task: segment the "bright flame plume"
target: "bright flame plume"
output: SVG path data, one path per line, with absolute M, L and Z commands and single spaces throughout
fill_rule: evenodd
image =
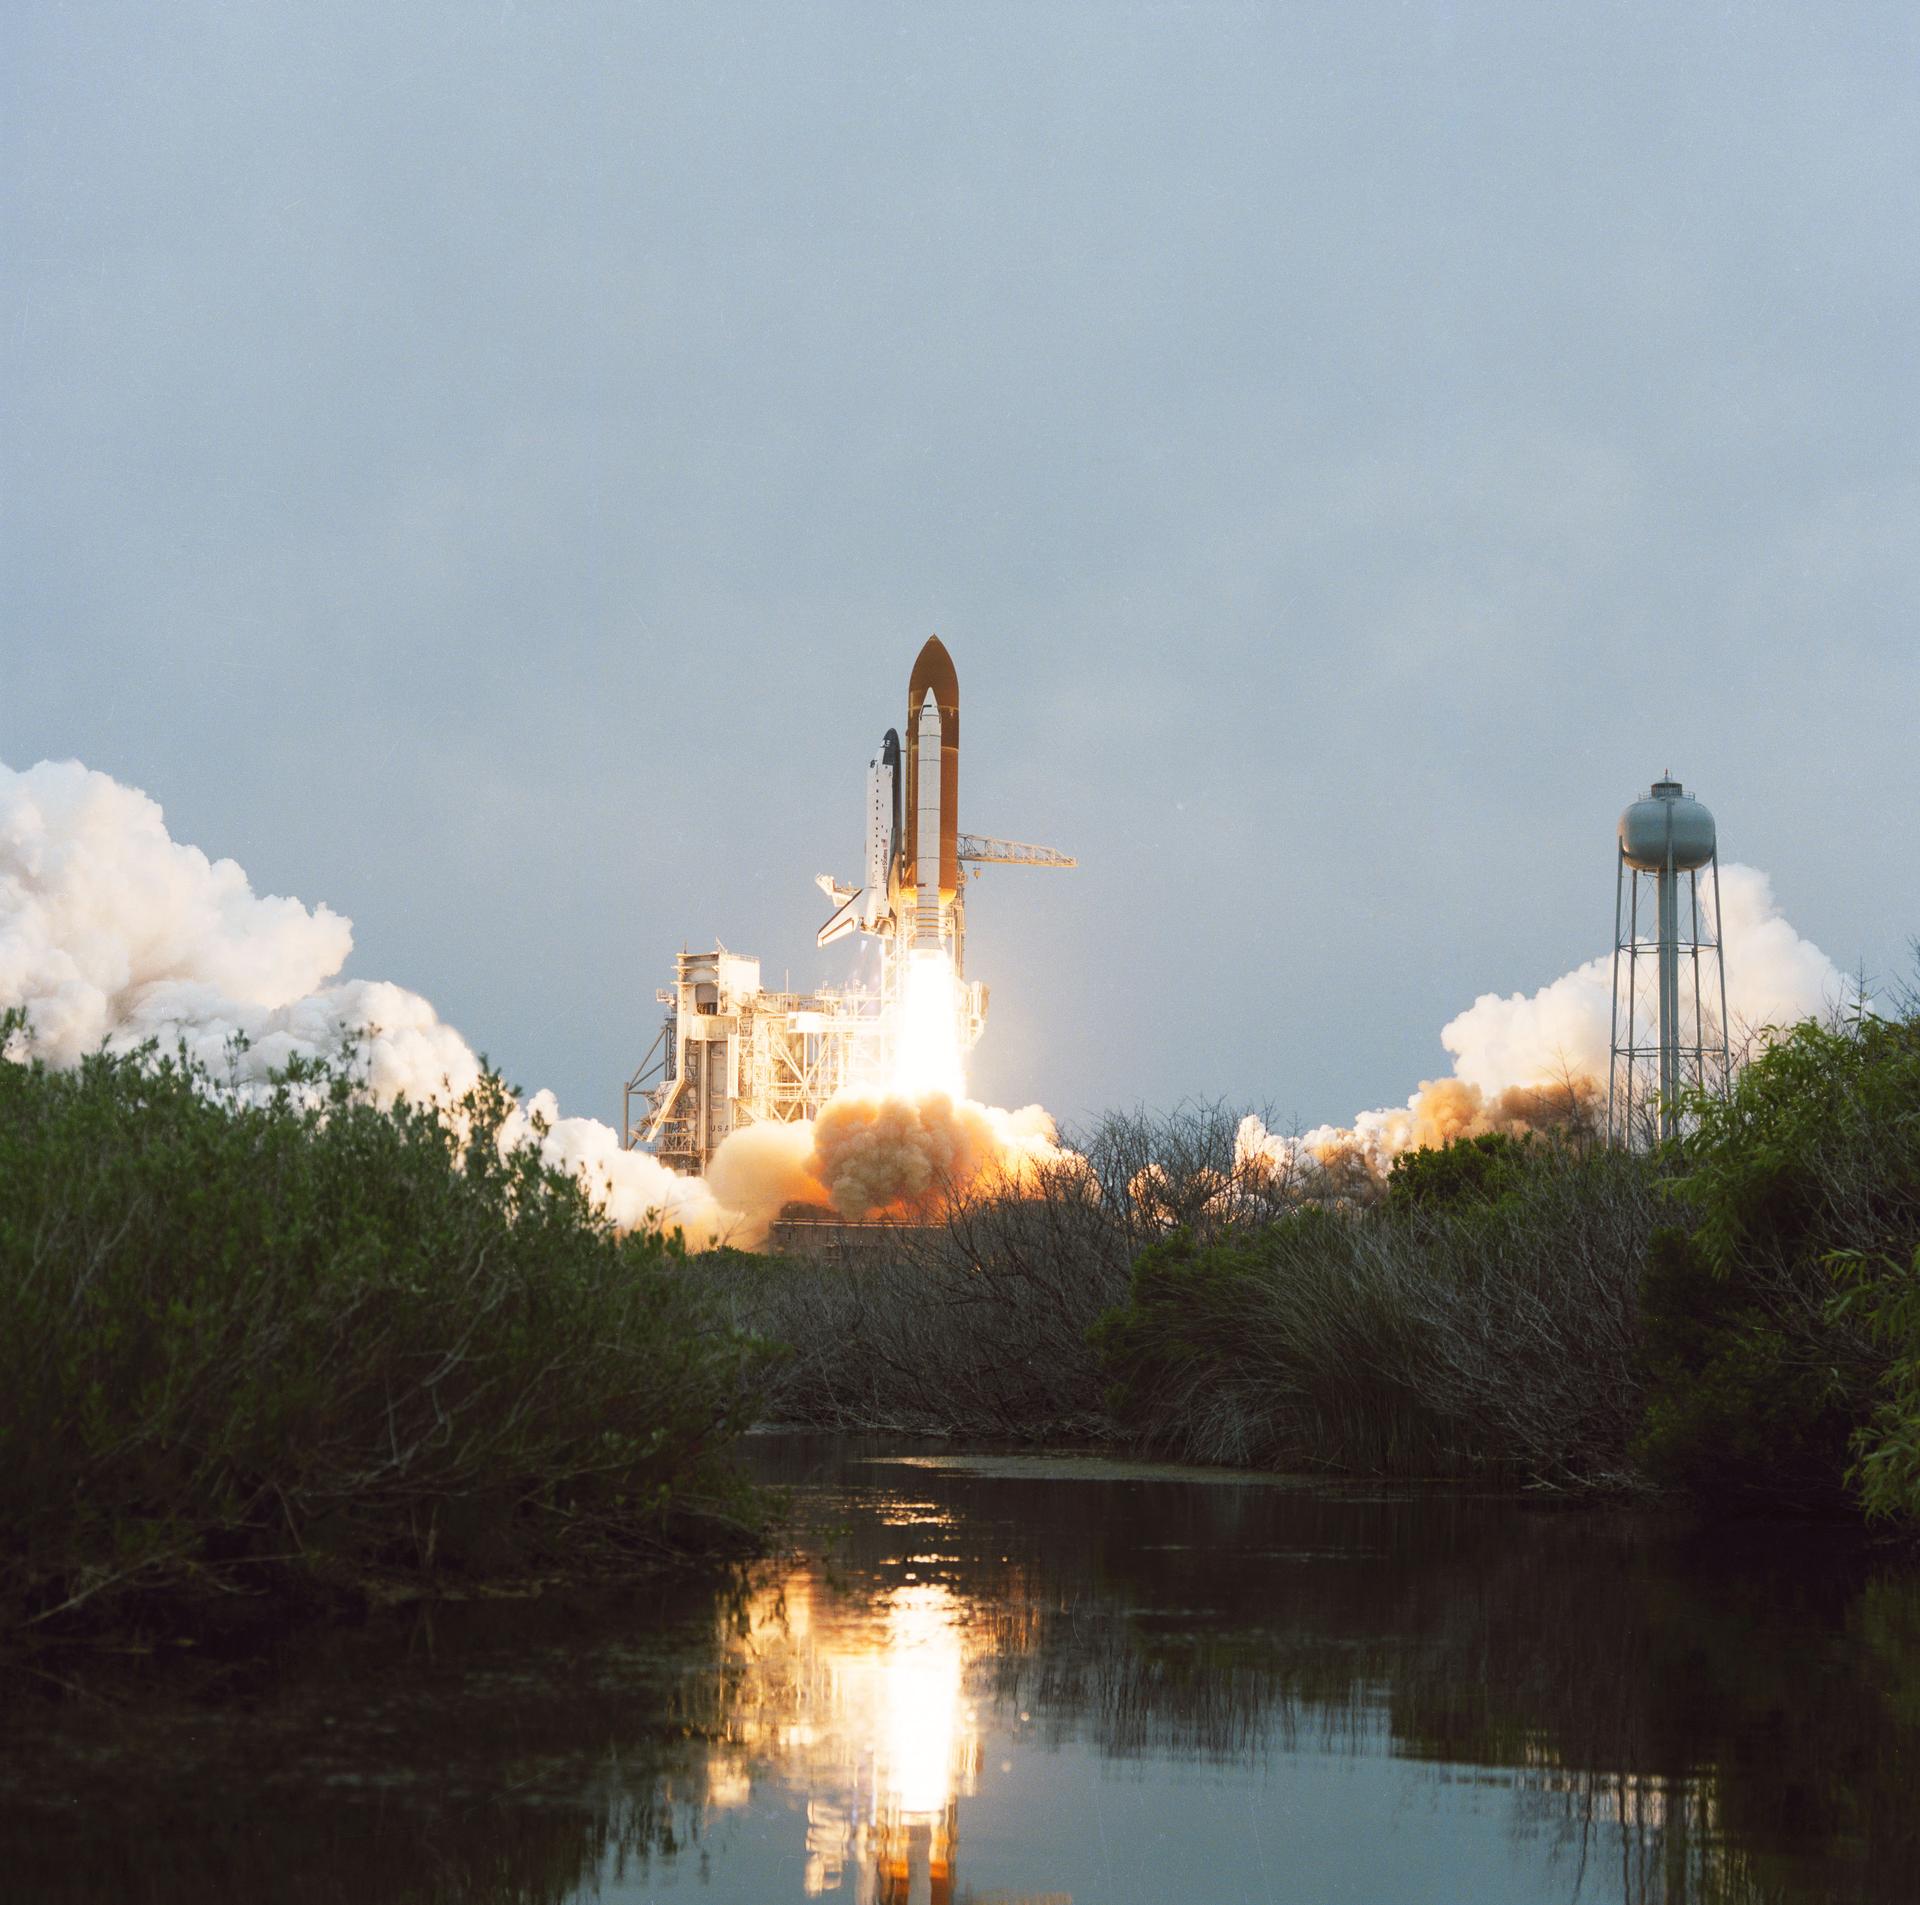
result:
M 944 951 L 916 951 L 910 954 L 894 1012 L 892 1075 L 888 1085 L 893 1095 L 915 1101 L 938 1093 L 957 1103 L 965 1094 L 956 983 L 950 959 Z

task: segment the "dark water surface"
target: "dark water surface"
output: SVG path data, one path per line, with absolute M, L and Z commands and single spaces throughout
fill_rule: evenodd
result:
M 78 1690 L 15 1676 L 0 1737 L 0 1895 L 46 1900 L 557 1901 L 588 1898 L 1146 1905 L 1174 1901 L 1920 1900 L 1920 1569 L 1831 1532 L 1773 1526 L 1705 1535 L 1642 1513 L 1591 1512 L 1433 1488 L 1336 1488 L 1073 1457 L 971 1456 L 866 1439 L 756 1436 L 755 1464 L 796 1491 L 799 1551 L 726 1592 L 675 1590 L 588 1611 L 524 1604 L 440 1610 L 302 1638 L 238 1663 L 58 1669 Z

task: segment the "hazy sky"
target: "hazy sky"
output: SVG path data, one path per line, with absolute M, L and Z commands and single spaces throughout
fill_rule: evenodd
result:
M 1907 972 L 1920 902 L 1920 12 L 1876 6 L 901 5 L 28 5 L 3 11 L 5 623 L 0 624 L 0 760 L 75 755 L 155 794 L 176 833 L 356 922 L 354 973 L 415 986 L 519 1082 L 612 1117 L 681 943 L 719 938 L 801 981 L 845 972 L 847 948 L 816 953 L 817 872 L 859 869 L 863 771 L 929 630 L 952 648 L 964 692 L 963 826 L 1076 851 L 1075 874 L 990 870 L 969 894 L 970 967 L 995 1000 L 973 1073 L 983 1096 L 1064 1111 L 1219 1094 L 1312 1123 L 1392 1100 L 1446 1067 L 1437 1029 L 1480 991 L 1536 987 L 1608 943 L 1617 810 L 1669 765 L 1718 813 L 1724 853 L 1769 869 L 1791 920 L 1844 966 Z

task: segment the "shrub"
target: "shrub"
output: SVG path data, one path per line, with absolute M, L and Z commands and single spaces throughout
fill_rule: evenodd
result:
M 1653 1481 L 1711 1497 L 1815 1509 L 1837 1497 L 1850 1436 L 1859 1419 L 1859 1402 L 1822 1348 L 1827 1332 L 1817 1310 L 1783 1320 L 1761 1282 L 1744 1268 L 1716 1275 L 1698 1242 L 1685 1230 L 1665 1226 L 1653 1238 L 1643 1288 L 1649 1397 L 1634 1452 Z
M 1502 1133 L 1493 1133 L 1406 1152 L 1395 1159 L 1388 1177 L 1388 1202 L 1400 1209 L 1443 1210 L 1496 1201 L 1519 1182 L 1528 1158 L 1527 1141 Z
M 1494 1469 L 1558 1484 L 1612 1484 L 1627 1478 L 1626 1444 L 1637 1415 L 1635 1286 L 1654 1207 L 1654 1175 L 1643 1160 L 1543 1144 L 1466 1148 L 1466 1160 L 1415 1167 L 1383 1204 L 1366 1210 L 1306 1208 L 1208 1239 L 1179 1233 L 1136 1259 L 1128 1301 L 1100 1322 L 1094 1340 L 1110 1375 L 1109 1403 L 1128 1428 L 1154 1446 L 1195 1459 L 1334 1466 L 1357 1471 L 1438 1474 Z M 1502 1194 L 1488 1200 L 1489 1164 L 1496 1165 Z
M 1347 1184 L 1279 1178 L 1235 1154 L 1236 1119 L 1218 1107 L 1184 1107 L 1162 1119 L 1112 1118 L 1076 1141 L 1076 1155 L 1020 1187 L 956 1200 L 943 1227 L 898 1234 L 852 1261 L 689 1261 L 741 1327 L 792 1346 L 769 1397 L 778 1418 L 826 1426 L 1035 1437 L 1127 1437 L 1186 1460 L 1428 1474 L 1497 1471 L 1561 1485 L 1613 1485 L 1629 1478 L 1626 1446 L 1639 1414 L 1637 1290 L 1659 1173 L 1647 1160 L 1548 1141 L 1469 1143 L 1404 1166 L 1388 1196 L 1355 1197 Z
M 347 1581 L 384 1568 L 436 1575 L 636 1567 L 738 1535 L 751 1508 L 721 1457 L 750 1414 L 763 1351 L 718 1322 L 681 1277 L 676 1245 L 611 1230 L 573 1179 L 499 1139 L 511 1098 L 492 1074 L 454 1112 L 365 1103 L 346 1071 L 296 1071 L 262 1103 L 237 1102 L 194 1065 L 147 1052 L 55 1072 L 36 1062 L 0 1062 L 0 1625 L 53 1618 L 134 1590 Z
M 1415 1323 L 1373 1248 L 1378 1231 L 1356 1219 L 1309 1208 L 1245 1233 L 1203 1243 L 1183 1231 L 1143 1251 L 1135 1263 L 1129 1301 L 1097 1324 L 1093 1340 L 1112 1379 L 1107 1398 L 1118 1419 L 1150 1445 L 1197 1459 L 1233 1463 L 1307 1463 L 1405 1471 L 1445 1467 L 1446 1428 L 1408 1380 L 1413 1357 L 1406 1333 Z
M 688 1265 L 741 1328 L 780 1343 L 788 1352 L 769 1382 L 768 1408 L 779 1420 L 828 1427 L 1033 1438 L 1098 1436 L 1108 1431 L 1100 1406 L 1101 1379 L 1085 1337 L 1091 1323 L 1125 1286 L 1125 1254 L 1101 1249 L 1099 1230 L 1067 1197 L 997 1195 L 965 1199 L 944 1227 L 887 1232 L 850 1259 L 727 1259 L 719 1252 L 691 1258 Z
M 1181 1222 L 1209 1237 L 1286 1206 L 1290 1192 L 1236 1154 L 1237 1116 L 1213 1104 L 1182 1106 L 1164 1117 L 1118 1114 L 1071 1138 L 1073 1155 L 1035 1171 L 1018 1189 L 962 1190 L 951 1198 L 944 1224 L 928 1229 L 901 1228 L 849 1260 L 726 1262 L 715 1252 L 689 1262 L 741 1326 L 788 1345 L 792 1353 L 775 1376 L 769 1405 L 781 1419 L 825 1426 L 1040 1438 L 1097 1438 L 1116 1433 L 1101 1401 L 1106 1381 L 1087 1335 L 1101 1314 L 1124 1298 L 1134 1253 Z
M 1833 1305 L 1836 1318 L 1858 1323 L 1888 1357 L 1871 1414 L 1853 1433 L 1849 1446 L 1855 1458 L 1847 1474 L 1870 1518 L 1920 1522 L 1920 1246 L 1918 1242 L 1905 1264 L 1889 1253 L 1875 1257 L 1856 1250 L 1835 1252 L 1829 1262 L 1845 1286 Z
M 1914 1439 L 1920 1432 L 1920 1388 L 1912 1379 L 1920 1326 L 1908 1265 L 1920 1243 L 1920 1017 L 1861 1017 L 1846 1025 L 1802 1024 L 1750 1063 L 1729 1096 L 1697 1101 L 1698 1130 L 1681 1145 L 1681 1189 L 1693 1208 L 1691 1224 L 1662 1238 L 1650 1258 L 1644 1293 L 1650 1402 L 1636 1450 L 1652 1475 L 1725 1503 L 1824 1510 L 1844 1501 L 1850 1448 L 1861 1499 L 1877 1513 L 1914 1510 Z

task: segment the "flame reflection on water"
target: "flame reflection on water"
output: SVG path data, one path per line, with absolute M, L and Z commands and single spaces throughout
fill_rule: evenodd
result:
M 804 1887 L 809 1898 L 843 1893 L 866 1905 L 940 1905 L 953 1897 L 959 1799 L 974 1792 L 982 1760 L 977 1714 L 967 1699 L 968 1642 L 963 1603 L 937 1582 L 904 1583 L 856 1611 L 842 1608 L 810 1569 L 800 1568 L 754 1596 L 743 1628 L 729 1642 L 738 1714 L 708 1768 L 707 1803 L 712 1811 L 746 1807 L 758 1780 L 775 1779 L 804 1801 L 806 1821 Z

